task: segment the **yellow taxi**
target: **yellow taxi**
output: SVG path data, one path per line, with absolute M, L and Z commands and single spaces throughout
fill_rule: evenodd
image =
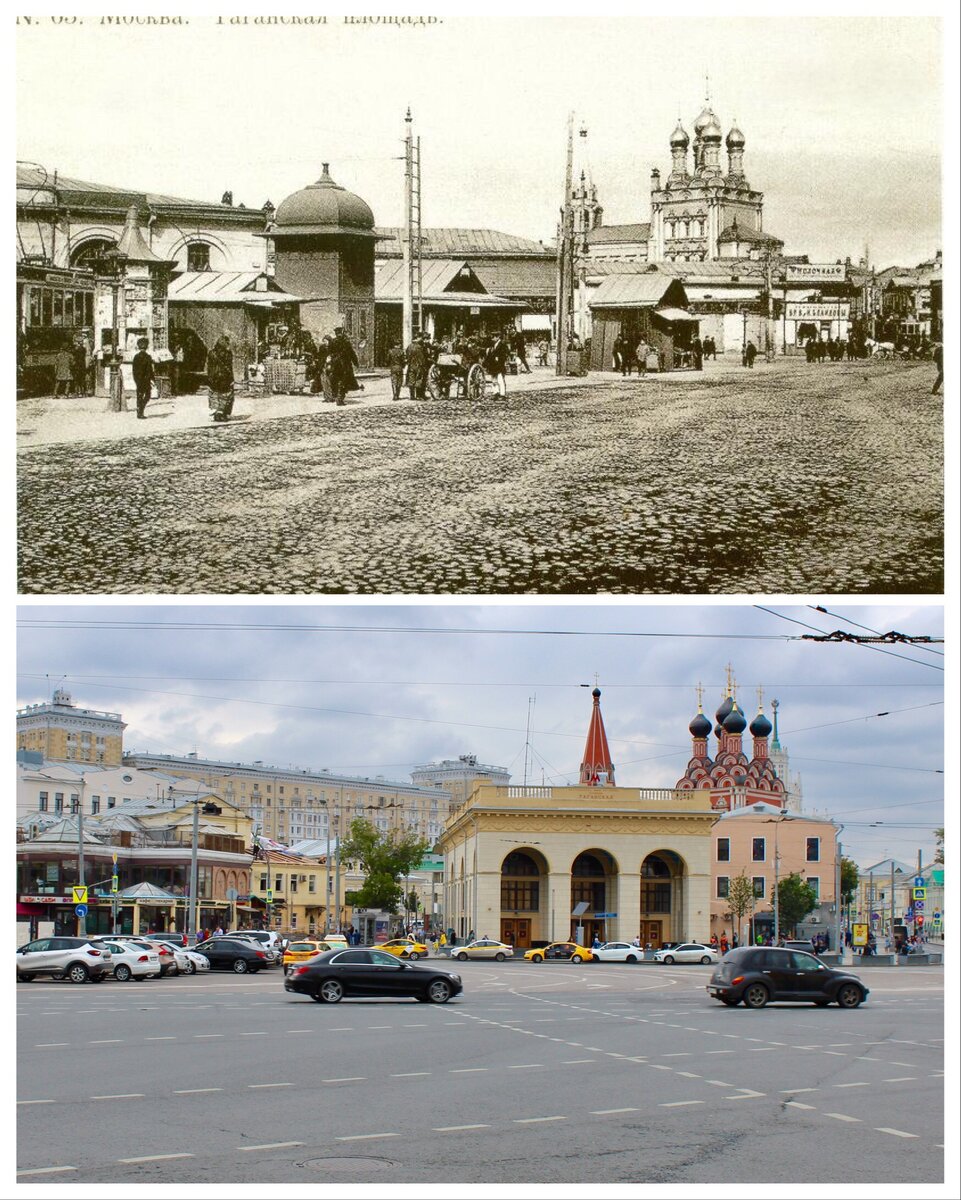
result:
M 524 954 L 524 959 L 531 962 L 538 963 L 545 961 L 569 961 L 575 963 L 594 961 L 594 956 L 592 951 L 573 942 L 556 942 L 543 947 L 531 949 Z
M 415 961 L 421 958 L 426 958 L 429 952 L 426 944 L 418 942 L 413 937 L 406 937 L 389 940 L 376 947 L 402 958 Z
M 290 966 L 301 963 L 325 951 L 338 948 L 342 945 L 346 945 L 346 941 L 331 941 L 309 938 L 310 939 L 291 940 L 284 951 L 283 956 L 283 973 L 287 974 Z

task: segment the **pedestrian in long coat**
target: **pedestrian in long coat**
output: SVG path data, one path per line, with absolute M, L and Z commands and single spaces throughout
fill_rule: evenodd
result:
M 747 367 L 752 368 L 758 352 L 756 347 L 752 341 L 749 341 L 745 350 L 745 360 Z
M 329 371 L 331 387 L 337 406 L 344 406 L 346 392 L 359 390 L 359 385 L 356 379 L 353 368 L 359 364 L 356 352 L 341 326 L 335 330 L 329 349 Z
M 151 388 L 154 378 L 154 362 L 148 351 L 149 342 L 146 338 L 142 338 L 138 340 L 138 353 L 133 357 L 132 370 L 136 391 L 137 419 L 145 419 L 145 409 L 150 397 Z
M 699 337 L 696 334 L 692 341 L 691 346 L 692 351 L 693 365 L 696 370 L 702 370 L 703 366 L 704 347 Z
M 208 384 L 208 403 L 215 422 L 226 422 L 231 415 L 234 401 L 234 378 L 233 355 L 229 331 L 225 330 L 208 354 L 206 371 Z
M 499 396 L 506 399 L 506 367 L 510 351 L 507 341 L 503 336 L 499 336 L 487 355 L 485 367 L 494 376 Z
M 408 347 L 406 352 L 407 374 L 408 387 L 411 400 L 425 400 L 427 379 L 430 363 L 430 357 L 422 335 L 417 335 Z
M 54 363 L 55 381 L 55 395 L 61 395 L 69 396 L 73 375 L 73 356 L 69 347 L 63 346 L 56 354 Z

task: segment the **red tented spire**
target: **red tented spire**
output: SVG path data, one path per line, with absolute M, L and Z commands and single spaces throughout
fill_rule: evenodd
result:
M 596 687 L 593 691 L 593 707 L 583 760 L 580 772 L 580 783 L 595 786 L 604 784 L 615 785 L 614 771 L 599 703 L 601 694 L 600 689 Z

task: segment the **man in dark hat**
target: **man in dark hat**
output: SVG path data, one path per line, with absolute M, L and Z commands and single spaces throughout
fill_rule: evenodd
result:
M 400 339 L 395 339 L 388 352 L 388 363 L 392 392 L 392 400 L 396 401 L 400 399 L 406 363 L 406 357 Z
M 358 358 L 350 341 L 347 337 L 342 326 L 334 329 L 334 336 L 330 344 L 328 358 L 328 368 L 333 396 L 338 407 L 345 405 L 346 392 L 360 390 L 353 368 L 358 365 Z
M 150 397 L 151 386 L 154 379 L 154 362 L 148 351 L 149 339 L 141 338 L 137 342 L 138 350 L 133 359 L 132 370 L 136 391 L 137 419 L 145 419 L 145 409 Z
M 408 386 L 411 400 L 425 400 L 427 379 L 430 363 L 430 358 L 423 334 L 417 334 L 406 352 Z
M 234 401 L 234 385 L 233 354 L 229 331 L 225 328 L 223 333 L 209 353 L 207 360 L 208 402 L 214 422 L 227 422 L 231 414 Z

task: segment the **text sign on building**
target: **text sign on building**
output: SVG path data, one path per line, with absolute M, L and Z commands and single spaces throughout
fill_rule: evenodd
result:
M 786 281 L 842 281 L 846 279 L 846 265 L 842 263 L 834 264 L 787 264 L 785 270 Z
M 786 306 L 785 314 L 788 320 L 848 320 L 850 306 L 848 302 L 828 303 L 804 302 L 789 302 Z

